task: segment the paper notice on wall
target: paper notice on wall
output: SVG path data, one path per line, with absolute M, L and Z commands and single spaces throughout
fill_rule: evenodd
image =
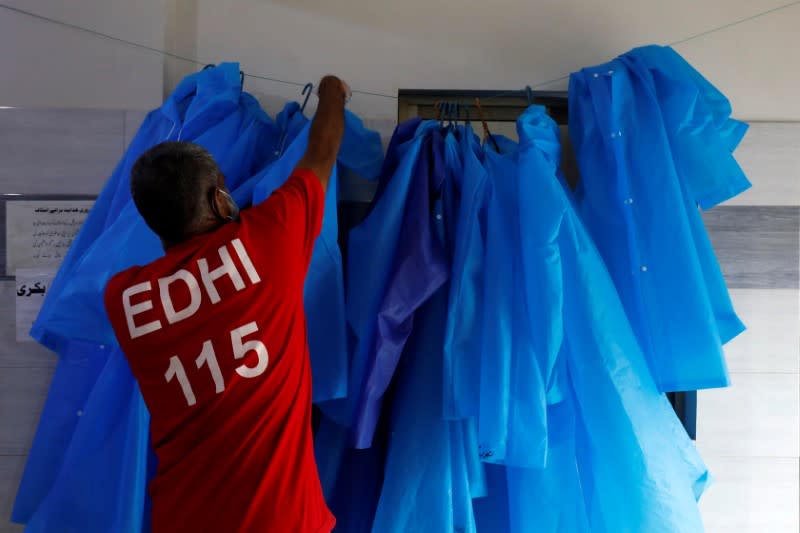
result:
M 86 218 L 93 204 L 92 200 L 21 200 L 6 202 L 6 275 L 14 276 L 18 268 L 45 268 L 58 267 L 66 254 L 72 242 Z
M 35 269 L 17 268 L 16 273 L 16 290 L 15 294 L 16 320 L 16 342 L 32 342 L 29 333 L 32 325 L 38 315 L 48 289 L 56 273 L 56 269 Z

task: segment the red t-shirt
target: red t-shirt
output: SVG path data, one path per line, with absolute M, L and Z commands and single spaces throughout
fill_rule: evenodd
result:
M 329 533 L 336 523 L 324 501 L 313 452 L 311 420 L 311 374 L 303 302 L 303 286 L 315 239 L 321 230 L 325 194 L 313 172 L 298 171 L 263 203 L 241 212 L 241 220 L 169 249 L 165 256 L 143 267 L 134 267 L 115 276 L 106 287 L 106 310 L 151 414 L 152 443 L 159 460 L 157 474 L 150 487 L 153 504 L 153 532 L 228 532 Z

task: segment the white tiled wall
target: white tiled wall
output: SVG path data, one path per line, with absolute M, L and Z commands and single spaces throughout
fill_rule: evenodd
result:
M 698 399 L 697 444 L 716 480 L 700 503 L 708 533 L 800 533 L 800 357 L 800 292 L 795 288 L 773 288 L 769 289 L 733 289 L 731 293 L 737 311 L 749 329 L 725 346 L 732 384 L 728 389 L 699 392 Z M 743 206 L 800 206 L 800 123 L 753 123 L 736 155 L 754 187 L 725 205 Z
M 114 168 L 145 116 L 141 111 L 57 109 L 2 109 L 0 113 L 0 193 L 51 194 L 97 194 Z M 47 392 L 55 363 L 55 355 L 35 343 L 17 343 L 15 339 L 14 281 L 0 281 L 0 533 L 19 533 L 23 528 L 8 522 L 16 492 Z
M 699 392 L 698 402 L 697 444 L 716 481 L 700 502 L 708 533 L 797 533 L 800 529 L 800 345 L 798 334 L 800 330 L 800 295 L 796 289 L 740 289 L 731 291 L 735 305 L 748 327 L 747 331 L 730 343 L 727 350 L 732 386 L 726 389 Z

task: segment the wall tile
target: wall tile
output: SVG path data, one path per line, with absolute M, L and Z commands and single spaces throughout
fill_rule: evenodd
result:
M 735 153 L 737 159 L 753 184 L 752 188 L 730 201 L 725 205 L 800 205 L 800 122 L 752 122 L 748 133 Z
M 729 369 L 733 373 L 749 372 L 800 373 L 800 343 L 797 336 L 800 331 L 800 291 L 795 289 L 769 290 L 753 289 L 732 289 L 731 296 L 737 313 L 748 329 L 724 347 Z
M 767 374 L 740 373 L 731 375 L 732 387 L 700 391 L 698 395 L 697 420 L 697 445 L 702 453 L 716 456 L 779 457 L 797 458 L 800 454 L 800 374 Z
M 26 456 L 0 456 L 0 533 L 21 533 L 25 529 L 21 526 L 10 522 L 10 517 L 18 486 L 25 466 Z
M 704 458 L 713 475 L 714 482 L 700 501 L 700 505 L 707 533 L 797 533 L 800 529 L 800 494 L 799 490 L 800 476 L 797 458 L 708 457 Z
M 774 206 L 720 206 L 704 214 L 704 221 L 709 233 L 713 246 L 729 287 L 736 288 L 798 288 L 800 279 L 798 269 L 800 265 L 800 207 Z
M 124 133 L 123 148 L 125 151 L 137 132 L 149 111 L 132 111 L 124 111 Z
M 27 453 L 36 430 L 39 418 L 46 396 L 53 373 L 52 369 L 42 368 L 3 368 L 0 372 L 0 455 L 21 455 Z
M 124 139 L 122 111 L 105 110 L 55 109 L 0 109 L 0 181 L 3 193 L 54 194 L 62 193 L 79 194 L 97 194 L 120 158 Z

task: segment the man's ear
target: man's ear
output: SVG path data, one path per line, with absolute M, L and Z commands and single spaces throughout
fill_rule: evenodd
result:
M 215 214 L 224 219 L 228 219 L 232 214 L 230 203 L 223 191 L 220 187 L 216 187 L 211 197 L 212 207 Z

